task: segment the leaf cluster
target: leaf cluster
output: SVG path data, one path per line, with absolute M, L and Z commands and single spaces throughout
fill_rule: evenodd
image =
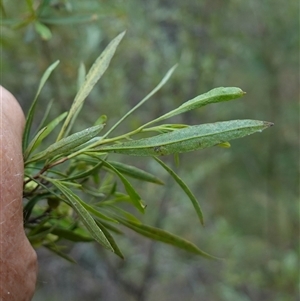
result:
M 90 128 L 71 134 L 72 129 L 88 95 L 107 69 L 114 54 L 125 33 L 123 32 L 110 42 L 85 76 L 85 69 L 81 66 L 78 80 L 81 84 L 69 111 L 60 115 L 50 122 L 46 122 L 52 103 L 47 108 L 43 119 L 34 137 L 30 139 L 32 124 L 38 97 L 45 83 L 59 62 L 52 64 L 42 76 L 38 90 L 27 116 L 23 140 L 23 149 L 25 170 L 24 187 L 24 220 L 28 238 L 35 247 L 43 246 L 68 260 L 72 260 L 63 250 L 59 242 L 64 239 L 75 242 L 86 242 L 95 241 L 122 258 L 124 257 L 112 234 L 123 234 L 118 226 L 122 225 L 146 237 L 169 244 L 195 254 L 210 258 L 214 258 L 187 240 L 165 231 L 142 223 L 132 212 L 131 206 L 141 213 L 145 212 L 146 204 L 128 178 L 133 178 L 158 185 L 163 185 L 162 181 L 154 175 L 139 168 L 109 159 L 109 153 L 118 153 L 137 156 L 148 156 L 157 162 L 172 177 L 187 196 L 195 210 L 200 223 L 204 225 L 203 213 L 195 196 L 180 177 L 158 157 L 173 154 L 176 158 L 181 153 L 215 146 L 230 147 L 229 141 L 262 131 L 273 124 L 268 122 L 252 120 L 236 120 L 197 125 L 160 123 L 166 119 L 209 104 L 233 100 L 245 95 L 241 89 L 233 87 L 220 87 L 187 101 L 177 108 L 150 121 L 130 132 L 114 137 L 111 134 L 120 124 L 160 89 L 168 80 L 176 68 L 172 67 L 154 89 L 133 108 L 102 135 L 108 117 L 101 115 Z M 44 139 L 60 126 L 60 130 L 54 142 L 45 149 L 41 149 Z M 136 135 L 147 132 L 156 133 L 148 138 L 135 139 Z M 124 186 L 119 189 L 119 182 Z

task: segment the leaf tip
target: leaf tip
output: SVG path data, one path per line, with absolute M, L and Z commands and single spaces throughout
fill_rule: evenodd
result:
M 231 146 L 232 145 L 228 142 L 223 142 L 216 145 L 223 148 L 230 148 Z
M 271 127 L 275 125 L 274 124 L 273 122 L 264 122 L 264 123 L 267 127 Z

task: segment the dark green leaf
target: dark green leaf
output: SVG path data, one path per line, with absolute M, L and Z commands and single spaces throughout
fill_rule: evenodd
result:
M 53 244 L 44 244 L 43 246 L 45 247 L 52 252 L 68 261 L 72 263 L 76 263 L 76 261 L 68 255 L 65 253 L 61 251 L 59 247 Z
M 170 168 L 162 161 L 155 157 L 153 158 L 170 174 L 190 199 L 193 205 L 195 210 L 202 225 L 204 225 L 204 220 L 202 211 L 200 206 L 196 198 L 193 193 L 192 193 L 188 187 L 180 177 Z
M 102 160 L 104 166 L 111 170 L 119 177 L 122 182 L 124 186 L 126 191 L 130 197 L 133 205 L 142 213 L 144 213 L 145 205 L 143 204 L 141 199 L 139 195 L 127 179 L 114 167 L 111 164 L 104 160 Z
M 209 259 L 219 259 L 201 250 L 195 245 L 188 241 L 180 237 L 158 228 L 152 227 L 147 225 L 135 223 L 131 221 L 127 221 L 124 219 L 118 218 L 119 222 L 138 233 L 149 238 L 154 240 L 163 242 L 167 244 L 172 245 L 176 247 L 184 250 L 191 253 L 202 256 Z
M 119 162 L 111 161 L 107 161 L 120 172 L 129 176 L 140 180 L 162 185 L 164 184 L 162 181 L 155 176 L 145 171 L 130 165 L 124 164 Z
M 113 252 L 114 251 L 108 240 L 105 235 L 102 231 L 97 225 L 93 218 L 92 217 L 88 212 L 82 205 L 82 200 L 76 195 L 68 188 L 61 183 L 60 181 L 51 179 L 46 179 L 50 182 L 57 187 L 60 191 L 67 199 L 70 203 L 78 215 L 80 219 L 92 236 L 96 241 L 106 248 L 112 251 Z
M 113 237 L 106 228 L 100 221 L 96 220 L 96 222 L 99 227 L 103 232 L 108 240 L 109 240 L 110 244 L 114 250 L 114 253 L 120 257 L 120 258 L 124 259 L 124 257 L 121 251 L 115 241 Z
M 41 228 L 41 232 L 44 231 L 49 231 L 49 233 L 50 233 L 64 239 L 74 242 L 90 242 L 95 240 L 91 237 L 87 236 L 77 233 L 76 232 L 75 230 L 71 230 L 59 228 L 57 227 L 44 226 Z
M 51 30 L 45 25 L 37 21 L 34 23 L 36 32 L 38 33 L 43 40 L 50 40 L 52 36 Z

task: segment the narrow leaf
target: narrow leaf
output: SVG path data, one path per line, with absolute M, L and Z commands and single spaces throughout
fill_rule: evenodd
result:
M 95 85 L 107 69 L 113 56 L 115 52 L 117 47 L 125 34 L 125 32 L 119 34 L 116 38 L 112 40 L 103 52 L 97 59 L 89 71 L 83 84 L 79 90 L 70 109 L 69 113 L 65 122 L 57 138 L 57 141 L 61 140 L 65 135 L 67 135 L 70 129 L 69 125 L 74 117 L 77 116 L 78 112 L 81 108 L 84 101 L 91 91 Z
M 105 137 L 106 137 L 115 129 L 130 115 L 142 105 L 157 92 L 162 88 L 169 79 L 177 67 L 177 64 L 176 64 L 169 70 L 157 86 L 145 97 L 134 107 L 119 120 L 104 136 Z
M 65 253 L 60 250 L 56 245 L 48 244 L 44 244 L 43 246 L 52 252 L 68 261 L 72 263 L 76 263 L 76 261 Z
M 162 161 L 159 159 L 155 157 L 153 158 L 168 172 L 182 189 L 189 198 L 190 199 L 195 210 L 199 219 L 201 224 L 204 225 L 204 220 L 202 211 L 200 206 L 195 196 L 181 178 L 170 168 Z
M 77 84 L 77 90 L 80 90 L 80 88 L 83 84 L 86 76 L 86 70 L 85 65 L 81 62 L 78 69 Z
M 41 121 L 39 125 L 37 128 L 37 132 L 42 129 L 42 128 L 46 126 L 46 124 L 45 123 L 48 117 L 52 107 L 54 100 L 55 99 L 51 99 L 47 106 L 42 119 L 41 120 Z
M 82 207 L 81 201 L 78 196 L 73 193 L 70 189 L 65 186 L 59 181 L 51 179 L 48 179 L 51 183 L 57 187 L 60 191 L 67 199 L 70 203 L 80 218 L 80 219 L 92 236 L 96 241 L 106 248 L 112 251 L 113 253 L 113 249 L 108 240 L 102 231 L 97 225 L 93 218 L 83 206 Z
M 102 213 L 101 212 L 90 205 L 86 203 L 79 198 L 78 199 L 78 200 L 83 207 L 89 212 L 95 216 L 99 218 L 110 222 L 117 223 L 118 223 L 118 221 L 110 217 L 109 217 Z
M 176 247 L 184 250 L 191 253 L 202 256 L 209 259 L 218 259 L 218 258 L 208 254 L 200 249 L 192 243 L 180 237 L 158 228 L 152 227 L 147 225 L 135 223 L 131 221 L 127 221 L 120 218 L 118 221 L 127 227 L 142 235 L 154 240 L 163 242 L 167 244 L 172 245 Z
M 94 124 L 94 125 L 105 124 L 107 120 L 107 116 L 105 115 L 101 115 L 96 121 Z
M 26 160 L 33 151 L 37 146 L 38 142 L 42 136 L 42 135 L 46 130 L 48 128 L 44 127 L 38 132 L 29 144 L 25 151 L 23 155 L 24 161 L 26 161 Z
M 220 87 L 211 90 L 208 92 L 200 95 L 186 102 L 179 107 L 165 114 L 158 118 L 151 121 L 143 126 L 144 127 L 149 125 L 166 119 L 186 112 L 192 110 L 202 107 L 209 104 L 214 103 L 222 102 L 232 100 L 240 97 L 246 94 L 240 88 L 232 87 Z
M 37 92 L 27 115 L 26 120 L 23 137 L 22 147 L 23 151 L 24 152 L 28 145 L 29 141 L 29 137 L 33 119 L 38 97 L 42 89 L 52 72 L 57 66 L 59 63 L 59 61 L 56 61 L 56 62 L 49 66 L 43 75 L 40 81 L 40 83 Z
M 124 257 L 121 251 L 118 246 L 113 237 L 103 224 L 100 221 L 96 220 L 96 222 L 99 227 L 103 232 L 108 240 L 109 240 L 110 244 L 111 245 L 113 249 L 115 254 L 119 256 L 120 258 L 124 259 Z
M 99 163 L 87 170 L 83 172 L 75 174 L 76 175 L 70 176 L 69 177 L 62 179 L 65 181 L 73 181 L 73 180 L 85 178 L 94 173 L 99 169 L 100 169 L 103 163 L 101 162 L 99 162 Z
M 66 17 L 61 16 L 57 17 L 53 17 L 49 18 L 45 17 L 40 17 L 39 20 L 44 23 L 46 24 L 61 25 L 74 25 L 82 23 L 93 22 L 99 19 L 100 17 L 97 13 L 97 15 L 94 13 L 92 13 L 88 15 L 84 14 L 85 15 L 74 15 Z
M 30 143 L 24 153 L 24 159 L 26 162 L 26 160 L 29 156 L 41 143 L 55 128 L 66 116 L 67 114 L 67 112 L 65 112 L 57 117 L 48 124 L 47 126 L 40 130 Z
M 231 121 L 227 121 L 205 124 L 201 125 L 191 126 L 168 133 L 161 134 L 153 137 L 130 141 L 114 145 L 101 147 L 101 151 L 110 152 L 121 153 L 129 155 L 142 156 L 159 156 L 187 152 L 210 147 L 235 139 L 243 137 L 263 130 L 273 125 L 273 123 L 261 121 L 249 120 L 235 120 Z
M 51 30 L 45 25 L 37 21 L 34 24 L 36 32 L 38 33 L 43 40 L 50 40 L 52 36 Z
M 91 242 L 95 240 L 93 238 L 89 236 L 85 236 L 81 234 L 77 233 L 73 230 L 70 230 L 58 228 L 54 228 L 51 232 L 52 234 L 58 236 L 61 240 L 62 238 L 73 242 Z
M 88 141 L 94 137 L 103 129 L 103 125 L 97 125 L 99 126 L 94 126 L 84 130 L 71 135 L 57 142 L 50 146 L 45 150 L 35 155 L 24 164 L 40 160 L 44 160 L 55 157 L 55 156 L 60 155 L 61 155 L 72 152 L 75 148 Z
M 99 206 L 104 208 L 105 209 L 103 210 L 108 209 L 110 213 L 112 213 L 111 210 L 114 210 L 113 217 L 116 213 L 117 215 L 118 216 L 122 215 L 121 216 L 126 218 L 126 220 L 132 221 L 138 223 L 140 223 L 140 220 L 139 220 L 132 214 L 127 211 L 122 209 L 117 206 L 112 205 L 107 202 L 105 202 L 102 204 L 101 202 Z
M 126 191 L 130 197 L 133 205 L 142 213 L 144 213 L 145 205 L 143 204 L 139 195 L 130 183 L 116 168 L 106 161 L 104 160 L 102 160 L 104 166 L 111 170 L 119 177 L 122 182 L 124 186 Z
M 71 230 L 55 227 L 55 228 L 48 226 L 43 226 L 41 229 L 41 231 L 45 231 L 50 230 L 49 234 L 50 233 L 57 236 L 61 239 L 65 239 L 74 242 L 90 242 L 95 240 L 91 237 L 77 233 L 73 230 Z
M 107 161 L 120 172 L 129 176 L 140 180 L 162 185 L 164 184 L 162 181 L 155 176 L 143 170 L 133 166 L 114 161 Z

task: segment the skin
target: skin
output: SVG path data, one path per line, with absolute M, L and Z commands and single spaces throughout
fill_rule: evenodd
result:
M 31 300 L 34 292 L 37 274 L 37 257 L 25 234 L 23 226 L 22 203 L 23 181 L 23 163 L 21 143 L 24 124 L 24 115 L 17 101 L 7 90 L 0 86 L 0 301 L 26 301 Z

